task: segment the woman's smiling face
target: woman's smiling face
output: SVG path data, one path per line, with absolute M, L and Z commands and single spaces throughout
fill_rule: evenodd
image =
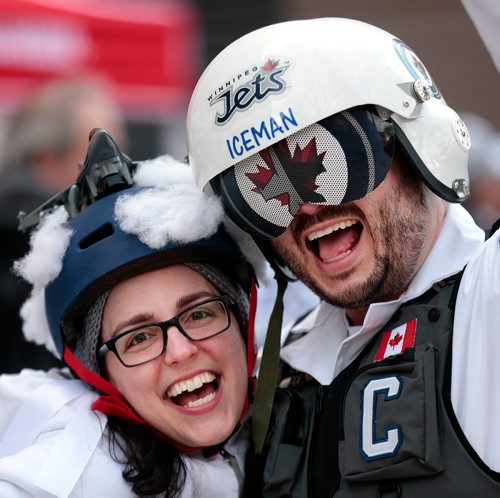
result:
M 173 326 L 168 329 L 168 337 L 166 351 L 156 359 L 135 367 L 125 367 L 113 353 L 107 353 L 104 361 L 107 377 L 110 382 L 119 389 L 134 409 L 148 424 L 168 438 L 183 446 L 194 447 L 206 447 L 222 442 L 232 433 L 243 412 L 247 389 L 246 349 L 236 318 L 232 312 L 230 327 L 223 333 L 199 342 L 190 341 Z M 184 265 L 174 265 L 138 275 L 120 283 L 111 291 L 104 310 L 101 334 L 101 343 L 129 329 L 148 323 L 166 321 L 191 305 L 221 294 L 201 274 Z

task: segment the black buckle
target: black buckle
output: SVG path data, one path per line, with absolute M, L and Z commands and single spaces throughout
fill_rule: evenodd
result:
M 65 190 L 57 194 L 29 214 L 22 212 L 18 213 L 18 229 L 24 232 L 28 229 L 38 224 L 43 217 L 52 212 L 60 206 L 64 205 L 70 217 L 74 217 L 86 207 L 100 198 L 115 192 L 131 187 L 133 183 L 132 175 L 138 165 L 120 151 L 110 134 L 103 129 L 97 128 L 91 131 L 89 138 L 89 145 L 86 157 L 75 183 Z

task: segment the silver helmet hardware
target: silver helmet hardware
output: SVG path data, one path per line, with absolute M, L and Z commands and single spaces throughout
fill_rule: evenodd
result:
M 462 200 L 466 200 L 470 195 L 470 189 L 468 181 L 464 179 L 456 179 L 453 183 L 453 189 L 456 193 L 458 198 Z
M 413 85 L 413 89 L 416 97 L 422 102 L 424 102 L 430 99 L 432 95 L 429 86 L 422 80 L 416 80 Z

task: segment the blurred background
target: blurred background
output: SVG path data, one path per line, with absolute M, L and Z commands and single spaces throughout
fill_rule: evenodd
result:
M 493 0 L 313 0 L 0 0 L 0 339 L 0 372 L 15 372 L 22 366 L 45 368 L 58 364 L 39 347 L 22 341 L 18 311 L 29 290 L 10 272 L 11 264 L 27 249 L 27 236 L 17 231 L 18 210 L 30 211 L 53 194 L 72 183 L 84 158 L 90 129 L 97 126 L 106 128 L 112 133 L 122 150 L 135 159 L 145 159 L 167 152 L 181 161 L 186 155 L 184 124 L 189 97 L 198 77 L 211 59 L 228 44 L 245 33 L 271 23 L 294 19 L 329 16 L 354 18 L 377 25 L 405 41 L 422 59 L 451 107 L 459 113 L 469 127 L 473 142 L 471 156 L 472 195 L 466 206 L 482 227 L 487 228 L 500 214 L 500 120 L 499 91 L 500 1 Z M 289 293 L 286 320 L 291 320 L 317 301 L 297 285 Z M 264 317 L 273 303 L 266 297 L 259 313 Z

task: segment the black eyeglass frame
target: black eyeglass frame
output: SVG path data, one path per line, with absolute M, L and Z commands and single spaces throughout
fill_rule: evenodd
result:
M 144 324 L 125 331 L 103 343 L 97 350 L 97 356 L 98 362 L 102 362 L 106 353 L 110 352 L 114 353 L 122 365 L 128 368 L 132 368 L 150 362 L 164 354 L 168 340 L 168 335 L 167 330 L 174 325 L 180 333 L 189 340 L 195 342 L 199 342 L 219 335 L 229 329 L 231 322 L 231 310 L 230 308 L 233 303 L 228 295 L 220 295 L 196 303 L 182 310 L 177 314 L 169 319 L 161 322 L 153 322 Z M 116 348 L 116 342 L 124 336 L 136 331 L 151 326 L 155 326 L 159 327 L 162 333 L 163 345 L 161 352 L 152 358 L 133 365 L 127 365 L 120 356 Z M 216 301 L 221 302 L 227 318 L 227 322 L 226 327 L 219 331 L 206 337 L 195 339 L 191 337 L 182 327 L 178 318 L 193 309 L 207 303 Z

